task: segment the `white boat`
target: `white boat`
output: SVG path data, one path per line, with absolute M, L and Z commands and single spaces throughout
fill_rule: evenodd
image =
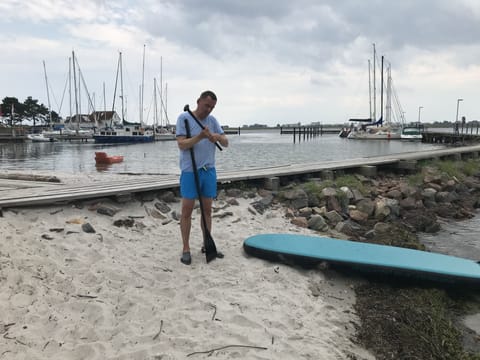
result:
M 423 136 L 422 135 L 422 130 L 420 127 L 416 126 L 406 126 L 402 128 L 401 137 L 402 140 L 417 141 L 421 141 Z
M 56 141 L 55 138 L 46 136 L 42 133 L 38 133 L 40 134 L 29 134 L 28 133 L 27 138 L 33 142 L 52 142 Z
M 404 122 L 404 113 L 401 108 L 398 98 L 394 92 L 390 70 L 389 66 L 387 70 L 387 76 L 386 93 L 387 97 L 385 107 L 385 120 L 384 117 L 384 108 L 383 95 L 384 91 L 383 70 L 384 57 L 382 55 L 381 68 L 381 93 L 380 116 L 378 120 L 376 120 L 375 108 L 375 85 L 373 93 L 374 101 L 373 110 L 369 119 L 350 119 L 355 125 L 351 127 L 351 129 L 347 136 L 348 139 L 371 140 L 401 140 L 402 126 Z M 397 114 L 400 114 L 400 120 L 393 121 L 392 101 L 392 92 L 397 110 Z M 374 60 L 376 55 L 374 46 Z M 375 72 L 374 73 L 374 79 L 373 83 L 375 84 Z M 341 133 L 340 136 L 344 135 L 346 133 Z M 369 63 L 369 72 L 370 70 L 370 61 Z M 374 63 L 374 70 L 375 70 L 375 61 Z M 370 87 L 370 79 L 369 81 L 369 89 Z
M 176 140 L 176 134 L 169 130 L 164 128 L 155 128 L 155 133 L 154 138 L 155 136 L 155 141 L 167 141 Z
M 146 129 L 138 124 L 134 125 L 123 125 L 111 127 L 100 129 L 100 131 L 93 136 L 96 143 L 131 143 L 152 142 L 155 140 L 155 136 L 152 130 Z
M 396 127 L 386 126 L 377 126 L 379 127 L 371 126 L 366 126 L 363 128 L 355 129 L 350 132 L 347 137 L 349 139 L 372 140 L 396 140 L 401 139 L 401 129 Z

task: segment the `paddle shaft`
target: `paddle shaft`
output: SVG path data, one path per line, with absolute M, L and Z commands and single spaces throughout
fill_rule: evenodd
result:
M 212 258 L 215 258 L 217 252 L 215 243 L 209 231 L 206 220 L 205 216 L 205 212 L 202 200 L 201 191 L 200 181 L 196 164 L 193 145 L 190 149 L 190 152 L 196 188 L 199 202 L 201 214 L 201 218 L 204 232 L 204 244 L 207 261 L 208 263 Z M 184 119 L 185 123 L 185 127 L 187 135 L 187 138 L 191 138 L 190 125 L 189 127 L 188 119 Z
M 189 108 L 189 106 L 188 104 L 184 106 L 184 111 L 187 111 L 190 115 L 202 129 L 202 130 L 206 128 L 205 127 L 196 117 L 191 111 Z M 217 141 L 215 144 L 220 151 L 223 151 L 223 149 L 219 144 Z

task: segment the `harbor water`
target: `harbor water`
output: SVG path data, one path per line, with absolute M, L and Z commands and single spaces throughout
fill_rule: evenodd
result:
M 178 174 L 178 148 L 175 141 L 163 141 L 150 143 L 114 145 L 96 144 L 91 140 L 90 142 L 71 142 L 0 144 L 0 169 L 11 171 L 43 171 L 65 173 L 94 173 L 98 175 L 114 173 Z M 217 151 L 217 168 L 223 171 L 271 167 L 296 163 L 310 163 L 358 158 L 424 150 L 438 147 L 438 145 L 424 144 L 418 142 L 386 141 L 381 140 L 368 142 L 344 139 L 332 134 L 319 136 L 306 141 L 298 139 L 293 143 L 293 135 L 280 135 L 280 129 L 258 131 L 242 131 L 241 135 L 229 135 L 230 146 L 223 151 Z M 97 170 L 94 159 L 96 151 L 102 151 L 111 156 L 116 155 L 124 155 L 124 162 Z

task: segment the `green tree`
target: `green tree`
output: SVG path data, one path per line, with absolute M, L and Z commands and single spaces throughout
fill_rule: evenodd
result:
M 33 127 L 37 126 L 36 125 L 36 118 L 42 115 L 48 115 L 49 111 L 47 107 L 46 107 L 42 104 L 38 104 L 38 100 L 34 99 L 30 96 L 24 101 L 23 105 L 24 105 L 23 117 L 32 118 L 33 120 Z M 50 120 L 49 118 L 48 121 Z
M 9 119 L 8 123 L 12 126 L 21 121 L 23 115 L 24 109 L 24 105 L 18 101 L 18 99 L 14 97 L 5 97 L 2 101 L 1 108 L 3 115 Z

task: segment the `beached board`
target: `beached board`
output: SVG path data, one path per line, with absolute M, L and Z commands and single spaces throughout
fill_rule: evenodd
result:
M 254 256 L 275 261 L 293 261 L 311 265 L 316 262 L 326 261 L 334 265 L 373 272 L 401 275 L 415 278 L 446 282 L 453 284 L 469 284 L 480 287 L 480 263 L 471 260 L 435 253 L 390 246 L 342 240 L 325 237 L 310 236 L 294 234 L 261 234 L 247 238 L 244 242 L 244 248 L 247 253 Z

